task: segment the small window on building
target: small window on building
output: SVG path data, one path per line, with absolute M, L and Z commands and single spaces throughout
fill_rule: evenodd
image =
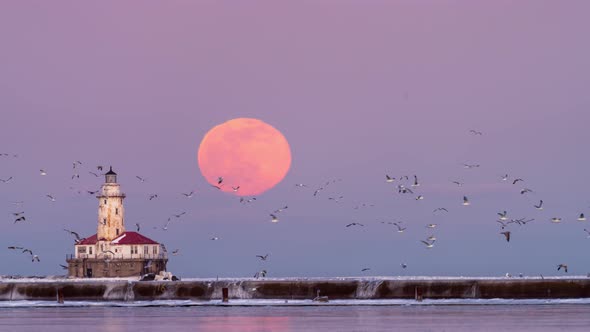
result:
M 86 254 L 86 247 L 84 246 L 80 246 L 82 247 L 78 247 L 78 254 Z
M 138 254 L 138 246 L 132 246 L 132 254 Z
M 89 254 L 91 254 L 92 256 L 93 252 L 91 245 L 89 248 L 88 246 L 89 250 Z
M 118 215 L 118 208 L 115 209 L 115 214 Z
M 116 249 L 115 247 L 115 253 L 119 252 L 118 251 L 117 247 Z
M 148 246 L 144 246 L 143 251 L 144 255 L 150 254 L 149 253 L 149 248 Z
M 157 253 L 157 246 L 153 246 L 153 254 L 156 255 Z
M 106 218 L 103 218 L 103 224 L 106 225 Z
M 102 244 L 100 245 L 101 251 L 104 251 L 104 244 Z
M 116 229 L 116 234 L 118 237 L 119 233 L 119 229 Z
M 107 200 L 105 198 L 104 202 L 105 206 L 107 204 Z

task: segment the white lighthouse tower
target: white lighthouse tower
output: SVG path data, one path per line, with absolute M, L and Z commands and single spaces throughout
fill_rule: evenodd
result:
M 120 191 L 120 186 L 117 182 L 117 175 L 111 168 L 105 175 L 105 182 L 102 186 L 98 196 L 97 197 L 99 201 L 97 237 L 98 241 L 107 241 L 109 242 L 115 239 L 125 232 L 124 219 L 124 212 L 123 201 L 126 195 Z

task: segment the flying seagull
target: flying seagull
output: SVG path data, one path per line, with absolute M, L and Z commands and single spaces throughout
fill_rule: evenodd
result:
M 47 197 L 53 202 L 57 201 L 56 200 L 51 194 L 49 194 L 45 196 Z
M 62 268 L 62 269 L 67 270 L 68 268 L 69 267 L 61 264 L 58 265 Z
M 427 241 L 432 242 L 436 241 L 437 238 L 433 235 L 432 235 L 428 237 L 427 240 Z
M 271 220 L 271 222 L 276 223 L 279 221 L 278 217 L 275 215 L 274 214 L 270 214 Z
M 253 278 L 259 279 L 257 278 L 264 277 L 265 277 L 267 273 L 267 271 L 266 270 L 262 270 L 258 272 L 257 271 Z
M 63 230 L 69 233 L 75 237 L 75 242 L 78 243 L 83 240 L 79 235 L 78 233 L 67 229 L 65 229 Z
M 338 202 L 345 196 L 340 196 L 338 197 L 329 197 L 328 200 L 332 200 L 336 202 Z
M 482 132 L 471 129 L 469 132 L 473 135 L 480 135 L 480 136 L 484 134 Z
M 386 182 L 389 183 L 393 182 L 395 179 L 396 178 L 390 177 L 390 176 L 386 174 L 385 176 L 386 178 Z
M 467 196 L 465 196 L 463 197 L 463 201 L 462 205 L 466 206 L 470 205 L 470 201 L 468 200 Z
M 289 207 L 286 205 L 282 208 L 280 208 L 274 211 L 274 213 L 279 213 L 283 211 Z
M 95 190 L 97 191 L 88 191 L 87 190 L 88 194 L 93 195 L 97 194 L 99 191 L 100 190 Z
M 567 264 L 559 264 L 557 269 L 558 271 L 563 268 L 565 273 L 566 273 L 568 272 L 568 268 Z
M 533 192 L 531 189 L 527 188 L 523 188 L 522 190 L 521 188 L 520 194 L 524 194 L 526 193 Z
M 151 194 L 150 196 L 149 194 L 149 199 L 150 201 L 158 197 L 158 194 Z
M 194 191 L 189 192 L 191 193 L 182 193 L 182 195 L 183 195 L 188 198 L 189 198 L 193 197 L 194 193 Z
M 140 232 L 140 224 L 139 223 L 135 223 L 137 231 L 138 232 Z
M 413 187 L 417 187 L 420 186 L 419 181 L 418 183 L 418 179 L 416 175 L 414 175 L 414 181 L 411 186 Z
M 416 197 L 415 200 L 423 200 L 424 198 L 424 196 L 422 195 L 420 195 Z
M 89 174 L 91 174 L 95 176 L 95 177 L 99 177 L 100 175 L 94 172 L 90 171 L 89 170 Z
M 518 179 L 514 179 L 512 183 L 513 185 L 517 183 L 518 182 L 523 182 L 524 180 L 520 178 L 516 178 Z
M 556 217 L 554 217 L 550 220 L 554 223 L 559 223 L 561 222 L 562 218 Z
M 173 214 L 174 217 L 179 218 L 185 214 L 187 213 L 184 211 L 178 214 Z
M 40 171 L 40 175 L 43 176 L 47 175 L 47 172 L 45 170 L 41 169 Z
M 447 212 L 449 211 L 445 208 L 437 208 L 433 210 L 433 214 L 434 213 L 438 211 L 442 211 Z
M 142 183 L 143 183 L 148 179 L 138 176 L 136 176 L 137 179 Z
M 499 219 L 503 221 L 506 220 L 507 220 L 507 211 L 503 211 L 503 212 L 496 213 L 501 217 Z
M 543 208 L 543 200 L 540 200 L 539 204 L 538 205 L 534 205 L 535 208 L 539 210 L 542 210 Z
M 459 181 L 451 181 L 452 183 L 460 187 L 461 186 L 463 186 L 463 183 Z
M 436 224 L 429 224 L 425 227 L 430 228 L 434 228 L 438 225 Z
M 172 255 L 178 255 L 179 251 L 179 249 L 176 249 L 172 251 Z
M 369 271 L 371 269 L 369 268 L 365 268 L 361 269 L 361 272 Z
M 6 183 L 10 182 L 13 178 L 11 175 L 9 178 L 5 179 L 0 179 L 1 182 Z
M 234 187 L 234 186 L 231 187 L 234 192 L 237 192 L 240 188 L 239 184 L 238 186 Z
M 224 177 L 218 177 L 217 182 L 218 185 L 221 185 L 224 179 L 222 178 Z
M 430 242 L 422 240 L 421 242 L 426 245 L 426 248 L 429 249 L 433 248 L 434 244 L 434 241 Z
M 510 231 L 507 231 L 499 233 L 502 234 L 505 236 L 507 242 L 511 241 L 510 240 L 510 236 L 511 232 Z
M 406 229 L 406 227 L 402 227 L 400 224 L 401 222 L 399 223 L 395 222 L 393 223 L 398 229 L 397 233 L 398 232 L 399 233 L 403 233 Z
M 211 237 L 210 240 L 215 241 L 222 239 L 219 237 L 213 236 L 215 237 Z
M 398 193 L 406 194 L 407 193 L 413 194 L 413 191 L 411 189 L 407 188 L 403 185 L 398 185 Z
M 346 227 L 356 226 L 360 226 L 362 227 L 365 225 L 360 223 L 354 222 L 352 223 L 350 223 L 345 226 Z
M 400 265 L 403 269 L 407 268 L 407 264 L 403 263 L 400 264 Z
M 501 175 L 501 180 L 503 181 L 507 181 L 509 177 L 509 176 L 510 175 L 506 174 L 502 176 Z
M 586 221 L 586 217 L 585 217 L 584 213 L 581 213 L 578 218 L 577 220 L 580 221 Z
M 256 199 L 257 198 L 253 197 L 249 199 L 244 199 L 242 196 L 240 199 L 240 203 L 245 203 L 243 204 L 250 203 L 256 200 Z
M 477 168 L 481 166 L 478 164 L 464 164 L 466 163 L 463 164 L 464 168 L 468 169 Z
M 22 250 L 25 248 L 23 247 L 13 246 L 9 246 L 8 249 L 13 250 Z
M 587 238 L 590 238 L 590 230 L 584 229 L 584 231 L 588 234 Z
M 266 261 L 269 255 L 270 254 L 267 254 L 263 255 L 256 255 L 256 257 L 261 259 L 262 261 Z
M 507 226 L 505 222 L 504 224 L 504 222 L 500 220 L 496 220 L 496 222 L 500 223 L 502 227 L 500 228 L 505 229 L 506 225 Z

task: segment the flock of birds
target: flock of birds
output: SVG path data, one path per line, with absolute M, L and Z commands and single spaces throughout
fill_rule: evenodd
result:
M 394 185 L 394 191 L 401 195 L 409 195 L 417 201 L 425 200 L 424 194 L 418 193 L 421 183 L 418 175 L 404 175 L 396 177 L 385 173 L 384 178 L 385 183 Z M 509 229 L 513 226 L 523 226 L 536 220 L 533 218 L 509 218 L 507 210 L 498 211 L 496 222 L 500 228 L 498 233 L 507 242 L 513 240 L 512 233 Z M 417 240 L 427 249 L 434 249 L 437 238 L 433 231 L 439 226 L 435 223 L 430 223 L 423 226 L 431 232 L 428 237 Z M 312 189 L 313 197 L 320 197 L 327 187 L 343 179 L 334 179 L 326 182 L 320 186 L 313 188 L 303 183 L 296 183 L 295 187 L 301 189 Z M 173 222 L 183 217 L 188 212 L 183 211 L 170 215 L 161 227 L 155 226 L 152 228 L 167 231 Z M 500 175 L 498 181 L 509 183 L 513 186 L 522 185 L 526 183 L 525 179 L 518 177 L 511 178 L 509 174 Z M 281 213 L 288 209 L 288 204 L 268 212 L 270 223 L 279 223 Z M 19 251 L 23 254 L 28 254 L 32 262 L 40 262 L 40 258 L 30 249 L 19 246 L 8 246 L 10 250 Z M 403 221 L 380 221 L 381 224 L 390 225 L 399 233 L 404 233 L 408 228 Z M 84 164 L 77 160 L 72 163 L 72 180 L 79 179 Z M 25 211 L 20 210 L 12 213 L 14 224 L 26 222 Z M 219 176 L 210 187 L 219 190 L 225 189 L 227 184 L 223 176 Z M 104 167 L 100 165 L 86 172 L 97 178 L 104 176 Z M 71 235 L 76 244 L 83 240 L 79 233 L 68 229 L 63 230 Z M 434 215 L 450 213 L 448 207 L 438 207 L 431 211 Z M 254 203 L 258 198 L 254 197 L 240 197 L 238 201 L 242 204 Z M 527 187 L 519 186 L 517 191 L 522 195 L 527 195 L 535 191 Z M 354 221 L 343 225 L 347 228 L 365 227 L 365 224 Z M 467 195 L 463 195 L 460 205 L 467 207 L 471 205 L 471 201 Z M 344 199 L 343 195 L 328 196 L 328 200 L 338 203 Z M 568 272 L 568 265 L 560 262 L 557 266 L 557 271 Z M 254 278 L 265 277 L 268 273 L 266 268 L 255 273 Z M 375 204 L 361 203 L 352 208 L 359 209 L 373 207 Z M 194 197 L 196 191 L 183 192 L 179 194 L 188 199 Z M 541 198 L 538 203 L 531 206 L 538 210 L 544 210 L 544 202 Z M 469 169 L 479 168 L 481 164 L 472 164 L 464 163 L 462 168 Z M 262 255 L 254 255 L 263 263 L 269 259 L 269 253 Z M 561 223 L 563 219 L 559 216 L 555 216 L 548 220 L 552 223 Z M 14 180 L 13 175 L 0 179 L 1 183 L 5 184 Z M 158 193 L 152 193 L 146 198 L 150 201 L 160 198 Z M 52 202 L 57 202 L 55 194 L 47 193 L 46 198 Z M 462 187 L 464 183 L 458 180 L 449 180 L 452 184 L 458 187 Z M 138 174 L 135 178 L 141 183 L 145 183 L 148 179 Z M 7 157 L 18 158 L 15 154 L 0 153 L 0 158 Z M 240 189 L 240 185 L 230 185 L 231 191 L 237 193 Z M 482 131 L 470 130 L 470 134 L 476 136 L 484 135 Z M 86 194 L 95 196 L 100 190 L 85 190 Z M 577 221 L 586 221 L 585 213 L 579 213 Z M 44 169 L 39 169 L 39 176 L 48 176 L 48 172 Z M 180 249 L 175 249 L 170 252 L 175 256 L 180 254 Z M 11 203 L 19 208 L 24 202 L 20 201 Z M 406 269 L 409 265 L 404 262 L 400 263 L 401 269 Z M 214 241 L 220 240 L 220 236 L 212 236 L 209 240 Z M 590 229 L 583 228 L 586 235 L 590 239 Z M 84 190 L 73 187 L 69 188 L 83 194 Z M 138 233 L 141 228 L 141 223 L 134 223 Z M 370 271 L 371 267 L 363 267 L 360 272 Z M 63 268 L 67 270 L 67 266 L 59 264 Z

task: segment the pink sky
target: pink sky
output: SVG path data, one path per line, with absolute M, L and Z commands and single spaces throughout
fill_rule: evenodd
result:
M 590 272 L 585 253 L 589 243 L 574 216 L 590 207 L 587 187 L 590 158 L 585 151 L 590 117 L 590 48 L 587 42 L 589 1 L 260 1 L 238 2 L 210 1 L 102 1 L 93 3 L 73 1 L 32 2 L 3 0 L 0 4 L 0 152 L 19 153 L 17 159 L 0 159 L 0 178 L 14 177 L 14 181 L 0 185 L 0 209 L 7 219 L 0 226 L 0 244 L 32 246 L 42 254 L 42 263 L 33 264 L 14 252 L 0 250 L 1 273 L 55 274 L 74 245 L 62 228 L 71 228 L 88 235 L 95 233 L 97 204 L 93 197 L 80 197 L 68 187 L 95 189 L 101 182 L 86 175 L 78 182 L 71 182 L 71 161 L 80 159 L 89 170 L 96 164 L 113 165 L 127 195 L 126 208 L 129 224 L 144 223 L 147 235 L 185 253 L 169 263 L 172 270 L 188 276 L 252 275 L 259 267 L 254 255 L 271 252 L 270 275 L 352 275 L 369 266 L 374 274 L 453 274 L 556 273 L 554 264 L 567 262 L 575 275 Z M 196 155 L 200 140 L 211 127 L 236 117 L 260 118 L 282 132 L 291 145 L 293 164 L 284 181 L 249 207 L 238 204 L 234 198 L 212 190 L 199 173 Z M 420 175 L 425 201 L 397 195 L 383 182 L 384 173 Z M 494 222 L 497 211 L 508 210 L 515 217 L 536 217 L 539 224 L 515 229 L 510 245 L 504 243 Z M 511 187 L 498 188 L 498 177 L 506 172 L 524 178 L 534 193 L 525 198 Z M 344 179 L 320 200 L 294 188 L 294 183 L 308 183 L 312 188 L 337 177 Z M 439 222 L 437 250 L 424 251 L 419 241 L 429 235 L 422 225 Z M 166 232 L 152 229 L 180 210 L 188 211 L 186 220 Z M 402 239 L 378 222 L 395 218 L 407 220 L 408 230 Z M 13 200 L 26 200 L 27 224 L 12 224 Z M 286 204 L 290 205 L 277 227 L 269 228 L 268 212 Z M 441 205 L 455 210 L 441 220 L 430 212 Z M 344 229 L 344 225 L 355 220 L 371 225 L 361 230 Z M 547 221 L 553 215 L 571 219 L 557 228 Z M 548 202 L 543 213 L 530 208 L 539 198 Z M 353 210 L 354 205 L 373 201 L 375 210 Z M 469 211 L 460 208 L 463 194 L 473 197 Z M 462 192 L 448 184 L 456 177 L 466 182 Z M 181 200 L 180 192 L 199 191 L 192 201 Z M 332 194 L 346 197 L 337 207 L 326 199 Z M 482 164 L 479 170 L 464 170 L 464 162 Z M 399 271 L 400 261 L 411 263 L 412 270 Z M 161 200 L 149 203 L 147 195 L 158 192 Z M 53 204 L 44 198 L 49 192 L 60 198 Z M 483 137 L 469 136 L 469 129 L 482 130 Z M 48 177 L 38 177 L 40 167 L 49 170 Z M 136 182 L 136 174 L 149 178 L 145 184 Z M 215 234 L 225 241 L 207 241 Z

